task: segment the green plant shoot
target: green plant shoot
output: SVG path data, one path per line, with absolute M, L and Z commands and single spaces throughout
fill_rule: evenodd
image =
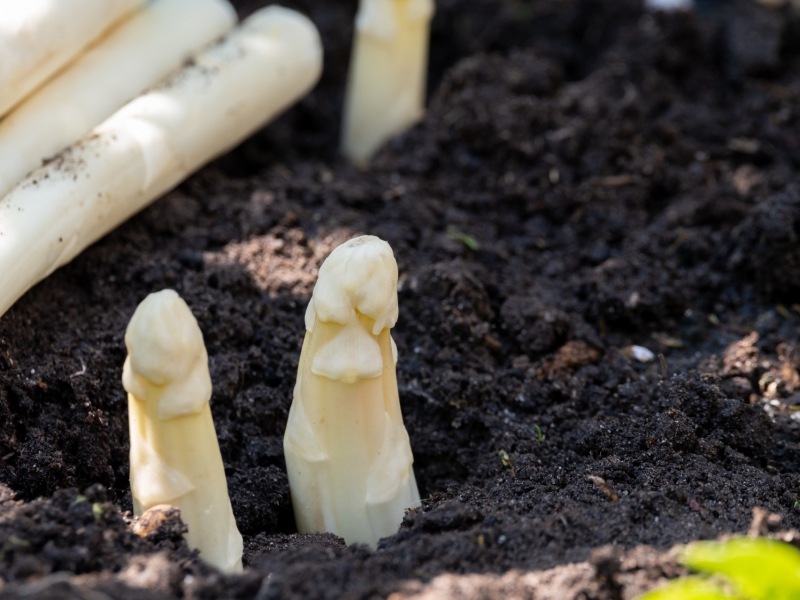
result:
M 639 598 L 639 600 L 733 600 L 737 597 L 727 595 L 718 585 L 706 579 L 698 577 L 687 577 L 675 580 L 663 587 L 657 589 Z
M 700 577 L 689 577 L 676 580 L 661 588 L 642 596 L 639 600 L 795 600 L 800 599 L 800 550 L 789 544 L 766 538 L 737 537 L 724 542 L 699 542 L 686 546 L 679 559 L 681 563 L 695 571 L 715 576 L 721 576 L 730 583 L 735 595 L 728 594 L 723 584 L 712 579 Z
M 786 543 L 766 538 L 752 538 L 740 537 L 724 542 L 701 542 L 687 546 L 681 558 L 681 562 L 690 568 L 697 571 L 722 575 L 728 578 L 742 596 L 756 600 L 794 600 L 800 597 L 800 550 Z

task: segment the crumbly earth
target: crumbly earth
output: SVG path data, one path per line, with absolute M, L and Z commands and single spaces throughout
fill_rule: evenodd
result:
M 698 1 L 696 14 L 645 14 L 634 0 L 440 0 L 433 29 L 430 108 L 424 122 L 386 146 L 368 171 L 347 166 L 337 155 L 338 125 L 356 1 L 297 0 L 320 27 L 326 46 L 326 72 L 319 87 L 281 119 L 205 169 L 31 290 L 0 323 L 0 598 L 30 597 L 351 598 L 631 598 L 681 571 L 668 552 L 673 545 L 747 530 L 755 506 L 777 513 L 786 529 L 800 527 L 800 187 L 800 17 L 788 7 L 771 11 L 754 3 Z M 395 330 L 401 398 L 424 505 L 408 514 L 399 532 L 372 551 L 331 535 L 296 535 L 281 445 L 303 333 L 303 315 L 320 263 L 335 246 L 360 232 L 389 240 L 400 266 L 400 320 Z M 245 538 L 245 575 L 223 578 L 185 548 L 178 524 L 141 539 L 130 528 L 126 397 L 120 383 L 126 323 L 145 294 L 165 288 L 177 289 L 197 316 L 208 347 L 214 390 L 212 405 L 237 523 Z M 236 5 L 244 16 L 265 2 L 241 0 Z

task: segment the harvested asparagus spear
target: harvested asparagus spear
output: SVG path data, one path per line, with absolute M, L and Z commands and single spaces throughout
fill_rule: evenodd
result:
M 191 55 L 229 31 L 236 23 L 236 13 L 226 0 L 155 0 L 114 28 L 65 69 L 19 105 L 0 122 L 0 198 L 25 176 L 42 164 L 42 160 L 52 156 L 79 139 L 139 94 L 165 77 Z
M 123 384 L 128 394 L 130 441 L 130 468 L 134 513 L 139 516 L 149 509 L 167 503 L 179 507 L 183 521 L 188 527 L 186 538 L 189 546 L 200 550 L 202 558 L 227 573 L 242 571 L 243 542 L 233 515 L 221 455 L 209 405 L 212 390 L 207 353 L 199 326 L 186 303 L 173 290 L 164 290 L 147 297 L 136 310 L 124 335 L 128 354 L 123 371 Z
M 90 43 L 131 12 L 145 4 L 146 0 L 0 0 L 0 91 L 0 117 L 6 113 L 20 101 L 76 56 Z
M 82 139 L 19 183 L 0 203 L 0 271 L 4 282 L 0 289 L 0 316 L 7 311 L 26 290 L 80 253 L 86 247 L 156 199 L 213 158 L 230 149 L 304 95 L 315 84 L 321 72 L 322 52 L 319 34 L 311 22 L 299 13 L 275 5 L 254 13 L 221 42 L 208 49 L 158 87 L 132 101 Z
M 390 246 L 375 236 L 360 236 L 336 248 L 324 262 L 305 316 L 306 332 L 299 363 L 297 381 L 284 440 L 285 457 L 298 532 L 331 532 L 343 537 L 348 544 L 359 542 L 375 547 L 380 538 L 396 533 L 406 509 L 419 505 L 420 498 L 412 466 L 413 456 L 401 413 L 395 367 L 397 352 L 390 331 L 398 317 L 397 289 L 398 269 Z

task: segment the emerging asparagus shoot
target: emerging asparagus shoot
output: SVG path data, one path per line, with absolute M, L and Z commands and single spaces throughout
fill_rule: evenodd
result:
M 385 141 L 412 125 L 422 117 L 424 108 L 427 72 L 430 22 L 435 8 L 433 0 L 361 0 L 356 22 L 356 32 L 345 101 L 342 150 L 349 160 L 358 164 L 366 163 Z
M 123 372 L 123 384 L 128 394 L 130 438 L 130 473 L 134 512 L 138 517 L 154 506 L 168 504 L 178 507 L 184 522 L 188 527 L 187 542 L 190 547 L 199 549 L 204 560 L 227 573 L 241 572 L 243 543 L 233 516 L 223 465 L 209 405 L 212 390 L 207 353 L 198 324 L 185 302 L 171 289 L 150 295 L 139 305 L 128 326 L 125 338 L 128 355 Z
M 420 499 L 412 467 L 413 457 L 401 414 L 395 370 L 396 348 L 389 334 L 398 317 L 397 290 L 397 266 L 391 249 L 387 243 L 373 236 L 361 236 L 336 248 L 323 264 L 305 317 L 306 331 L 284 443 L 292 499 L 299 532 L 331 532 L 341 536 L 349 543 L 361 542 L 375 546 L 380 538 L 396 533 L 406 509 L 418 505 Z

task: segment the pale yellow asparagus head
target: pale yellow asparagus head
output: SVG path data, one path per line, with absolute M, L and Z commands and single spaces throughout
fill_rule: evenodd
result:
M 360 236 L 337 247 L 322 265 L 314 291 L 306 313 L 306 329 L 311 334 L 317 321 L 337 327 L 330 340 L 315 354 L 312 365 L 312 373 L 347 383 L 379 376 L 383 368 L 381 353 L 376 338 L 384 329 L 394 327 L 398 317 L 397 286 L 398 270 L 391 248 L 386 242 L 374 236 Z
M 434 0 L 361 0 L 356 22 L 356 27 L 359 32 L 388 40 L 394 38 L 399 30 L 398 22 L 418 22 L 427 23 L 432 17 L 435 10 Z
M 420 500 L 413 472 L 413 456 L 401 413 L 395 370 L 397 355 L 389 330 L 398 319 L 397 266 L 389 244 L 373 236 L 362 236 L 349 241 L 335 249 L 323 264 L 306 315 L 306 333 L 298 369 L 298 377 L 284 440 L 285 454 L 293 504 L 299 533 L 329 531 L 343 537 L 347 543 L 366 543 L 375 548 L 380 538 L 396 533 L 406 509 L 418 505 Z
M 201 331 L 196 320 L 184 300 L 174 290 L 164 290 L 148 296 L 137 308 L 127 328 L 125 339 L 128 354 L 123 371 L 123 385 L 127 392 L 143 402 L 154 401 L 159 402 L 158 413 L 160 418 L 167 419 L 197 412 L 210 400 L 212 387 L 208 366 L 208 359 Z

